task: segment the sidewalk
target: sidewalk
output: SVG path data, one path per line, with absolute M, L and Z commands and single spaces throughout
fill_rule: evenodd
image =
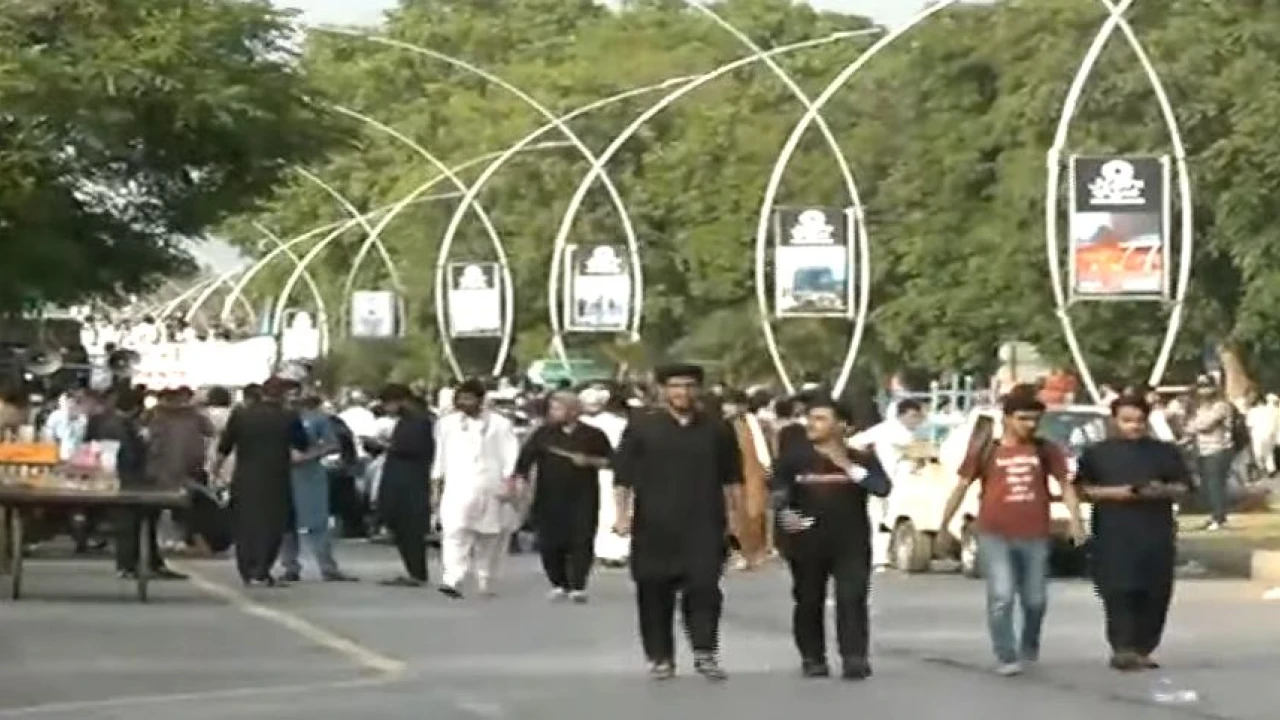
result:
M 1273 511 L 1233 515 L 1227 529 L 1211 532 L 1202 529 L 1207 519 L 1204 515 L 1187 514 L 1179 517 L 1179 562 L 1181 566 L 1190 562 L 1201 566 L 1212 575 L 1270 582 L 1280 584 L 1280 512 Z

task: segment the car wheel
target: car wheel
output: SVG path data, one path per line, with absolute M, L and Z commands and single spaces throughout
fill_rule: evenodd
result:
M 891 554 L 895 568 L 901 571 L 911 573 L 925 572 L 929 570 L 933 552 L 933 542 L 930 536 L 917 531 L 909 520 L 903 520 L 894 527 L 891 543 Z
M 982 574 L 978 548 L 977 535 L 972 528 L 971 523 L 964 528 L 961 534 L 960 545 L 960 571 L 966 578 L 980 578 Z

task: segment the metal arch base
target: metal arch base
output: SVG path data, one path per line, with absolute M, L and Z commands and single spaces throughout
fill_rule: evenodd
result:
M 1136 0 L 1099 0 L 1109 14 L 1084 56 L 1067 94 L 1053 144 L 1047 155 L 1046 201 L 1045 206 L 1046 250 L 1057 314 L 1075 364 L 1087 389 L 1095 402 L 1101 402 L 1101 393 L 1088 367 L 1070 318 L 1059 258 L 1059 193 L 1063 152 L 1067 144 L 1070 127 L 1086 85 L 1104 48 L 1117 30 L 1122 32 L 1148 78 L 1156 97 L 1173 146 L 1179 192 L 1181 220 L 1181 244 L 1178 279 L 1175 286 L 1169 323 L 1148 383 L 1152 387 L 1159 386 L 1168 365 L 1182 324 L 1194 253 L 1194 213 L 1191 183 L 1185 147 L 1178 122 L 1165 88 L 1147 53 L 1125 16 Z
M 825 44 L 850 37 L 852 33 L 835 33 L 826 37 L 793 43 L 735 60 L 694 78 L 676 88 L 648 108 L 619 133 L 593 163 L 579 184 L 563 216 L 554 242 L 548 287 L 548 310 L 552 333 L 552 344 L 560 360 L 567 369 L 570 365 L 564 345 L 564 329 L 556 312 L 559 290 L 558 280 L 567 240 L 576 217 L 594 180 L 606 177 L 604 167 L 631 137 L 651 119 L 684 96 L 729 73 L 767 57 Z M 633 285 L 639 293 L 642 283 L 638 258 L 633 258 Z M 640 317 L 640 305 L 633 299 L 633 310 L 637 329 Z
M 936 13 L 957 3 L 960 0 L 941 0 L 924 9 L 903 25 L 886 34 L 843 69 L 823 90 L 806 110 L 779 152 L 763 196 L 756 234 L 756 281 L 757 304 L 761 314 L 761 327 L 774 367 L 789 392 L 794 391 L 769 321 L 765 271 L 771 215 L 784 174 L 804 134 L 817 119 L 821 111 L 852 77 L 884 49 L 904 34 Z M 832 388 L 836 395 L 842 393 L 862 341 L 869 312 L 870 258 L 863 208 L 859 205 L 854 208 L 854 223 L 859 235 L 859 295 L 853 333 L 837 386 Z
M 357 30 L 319 26 L 306 26 L 307 30 L 327 32 L 357 38 L 391 47 L 395 47 L 433 58 L 488 81 L 511 94 L 552 123 L 588 162 L 598 163 L 596 156 L 574 131 L 547 107 L 519 88 L 501 77 L 462 59 L 407 42 L 378 36 Z M 504 276 L 504 338 L 495 367 L 494 374 L 500 373 L 511 344 L 514 321 L 513 287 L 509 269 L 504 260 L 501 264 Z M 603 182 L 622 224 L 625 237 L 633 259 L 638 258 L 638 244 L 632 220 L 621 195 L 612 181 L 606 176 Z M 441 281 L 446 270 L 448 261 L 447 248 L 442 247 L 437 259 L 436 277 L 437 323 L 444 324 Z M 440 339 L 456 376 L 461 374 L 456 362 L 452 357 L 451 339 L 445 331 Z M 391 210 L 391 218 L 398 214 L 398 210 Z
M 819 112 L 816 116 L 817 128 L 836 162 L 852 206 L 851 218 L 853 229 L 858 239 L 859 267 L 869 267 L 869 238 L 865 227 L 860 194 L 848 161 L 823 115 Z M 812 99 L 784 69 L 744 32 L 708 7 L 693 0 L 683 0 L 691 7 L 703 14 L 730 33 L 752 52 L 761 56 L 763 63 L 787 88 L 800 104 L 807 110 L 812 108 Z M 860 297 L 854 321 L 853 334 L 833 390 L 835 395 L 841 395 L 850 375 L 860 342 L 852 338 L 860 338 L 866 323 L 869 303 Z M 772 353 L 777 353 L 776 343 L 766 308 L 760 308 L 760 320 L 765 327 L 763 333 Z M 870 272 L 858 283 L 869 298 Z M 780 378 L 789 392 L 793 392 L 793 383 L 785 372 Z M 756 256 L 757 267 L 765 262 L 765 258 Z

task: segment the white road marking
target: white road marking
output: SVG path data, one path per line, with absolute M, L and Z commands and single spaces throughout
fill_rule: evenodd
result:
M 317 683 L 272 686 L 244 687 L 207 691 L 150 695 L 128 695 L 111 698 L 80 701 L 54 702 L 0 710 L 0 718 L 14 718 L 56 713 L 86 712 L 116 708 L 147 706 L 198 701 L 236 699 L 275 695 L 284 695 L 325 690 L 338 690 L 374 686 L 391 681 L 393 677 L 388 674 L 379 677 Z
M 480 700 L 473 698 L 457 698 L 453 702 L 454 707 L 467 714 L 483 720 L 502 720 L 508 716 L 504 708 L 500 705 L 491 701 Z
M 407 667 L 404 662 L 387 656 L 291 613 L 266 606 L 231 588 L 211 580 L 187 567 L 170 562 L 174 567 L 187 575 L 192 585 L 205 593 L 223 600 L 243 614 L 269 621 L 286 629 L 317 645 L 343 656 L 362 667 L 387 676 L 400 675 Z

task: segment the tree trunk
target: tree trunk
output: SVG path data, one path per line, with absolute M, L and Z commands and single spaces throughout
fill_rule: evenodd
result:
M 1254 389 L 1254 383 L 1248 371 L 1241 350 L 1229 343 L 1221 343 L 1217 349 L 1222 368 L 1224 392 L 1227 398 L 1233 400 L 1247 397 Z

